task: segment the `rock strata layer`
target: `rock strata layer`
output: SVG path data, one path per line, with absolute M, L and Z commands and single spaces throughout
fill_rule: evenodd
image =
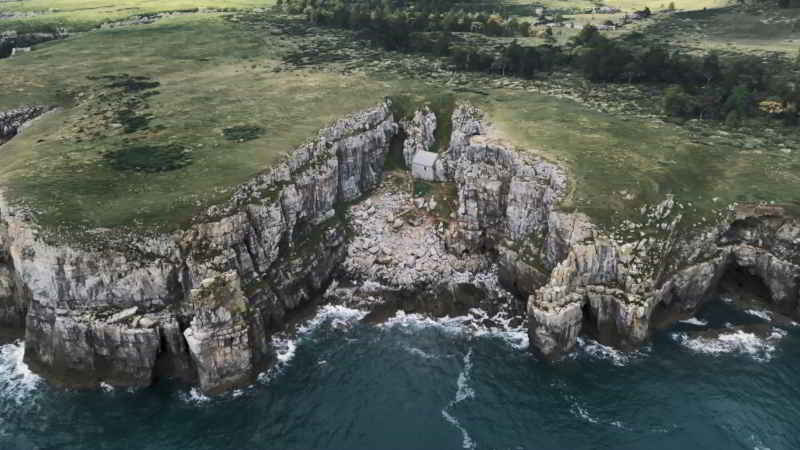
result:
M 410 196 L 412 182 L 406 174 L 383 186 L 385 160 L 396 135 L 406 136 L 401 156 L 407 161 L 435 144 L 436 115 L 424 108 L 409 121 L 397 124 L 387 103 L 338 121 L 268 172 L 238 187 L 229 202 L 208 209 L 192 226 L 170 235 L 120 237 L 112 229 L 81 233 L 85 240 L 64 239 L 35 225 L 32 214 L 0 194 L 0 327 L 25 331 L 27 361 L 34 370 L 69 385 L 147 386 L 161 376 L 198 383 L 205 392 L 216 392 L 248 383 L 276 357 L 268 336 L 283 326 L 290 314 L 327 292 L 351 292 L 367 297 L 403 293 L 408 306 L 439 314 L 453 314 L 487 299 L 509 300 L 497 283 L 526 303 L 531 349 L 551 360 L 572 351 L 580 334 L 590 333 L 602 343 L 625 347 L 641 345 L 661 318 L 695 311 L 731 269 L 761 280 L 774 306 L 789 315 L 800 316 L 800 222 L 777 207 L 735 207 L 719 215 L 710 226 L 687 228 L 679 205 L 669 198 L 660 204 L 642 208 L 640 221 L 628 221 L 612 231 L 599 228 L 584 214 L 560 208 L 568 193 L 567 173 L 557 165 L 498 138 L 482 111 L 468 105 L 458 105 L 453 114 L 449 146 L 436 158 L 434 195 Z M 31 111 L 0 115 L 0 126 L 17 127 Z M 360 287 L 330 286 L 335 279 L 357 282 Z M 372 199 L 361 201 L 380 187 Z
M 287 161 L 238 188 L 228 204 L 210 208 L 191 228 L 166 236 L 145 237 L 134 235 L 121 239 L 103 236 L 112 231 L 94 230 L 86 243 L 56 238 L 40 229 L 25 209 L 0 198 L 0 319 L 4 328 L 24 329 L 26 344 L 25 359 L 35 370 L 70 385 L 96 385 L 103 382 L 119 386 L 145 386 L 161 375 L 199 382 L 204 391 L 213 392 L 247 382 L 273 358 L 267 335 L 282 324 L 287 313 L 303 305 L 326 288 L 336 267 L 344 260 L 345 223 L 338 212 L 345 203 L 361 198 L 380 183 L 388 147 L 398 128 L 386 104 L 337 121 L 314 140 L 293 152 Z

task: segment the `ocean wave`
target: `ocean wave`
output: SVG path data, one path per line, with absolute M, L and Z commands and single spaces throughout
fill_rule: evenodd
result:
M 506 311 L 502 310 L 491 316 L 485 311 L 478 308 L 472 308 L 467 315 L 462 316 L 434 318 L 421 314 L 399 311 L 392 317 L 378 326 L 387 329 L 396 329 L 414 332 L 426 328 L 436 328 L 447 334 L 455 336 L 466 336 L 470 338 L 493 338 L 500 339 L 513 348 L 523 350 L 529 347 L 528 333 L 524 321 L 509 315 Z M 514 325 L 514 321 L 519 321 L 519 325 Z
M 455 405 L 465 400 L 475 397 L 474 389 L 469 385 L 472 366 L 472 349 L 470 348 L 463 360 L 464 366 L 457 379 L 457 390 L 455 398 L 447 406 L 441 410 L 442 415 L 446 421 L 458 429 L 462 435 L 462 448 L 466 450 L 473 450 L 477 448 L 477 445 L 463 426 L 456 417 L 452 415 L 449 411 Z
M 285 332 L 272 334 L 271 343 L 276 352 L 277 362 L 267 371 L 259 374 L 258 380 L 263 383 L 267 383 L 284 372 L 294 358 L 299 345 L 323 324 L 327 324 L 334 329 L 348 329 L 367 315 L 367 311 L 360 310 L 338 305 L 326 305 L 321 307 L 314 317 L 299 326 L 293 333 Z
M 592 358 L 604 360 L 611 362 L 614 366 L 622 367 L 626 366 L 632 362 L 645 357 L 649 347 L 644 347 L 640 350 L 632 351 L 628 352 L 619 350 L 609 346 L 604 345 L 591 339 L 583 337 L 577 337 L 578 347 L 577 351 L 572 353 L 571 357 L 576 358 L 582 355 L 586 355 Z
M 24 362 L 24 355 L 25 345 L 23 341 L 18 341 L 13 343 L 0 346 L 0 398 L 7 400 L 12 400 L 21 405 L 27 401 L 35 390 L 41 379 L 38 375 L 34 374 Z
M 203 404 L 211 401 L 211 398 L 205 395 L 196 387 L 193 387 L 187 391 L 179 393 L 179 397 L 183 402 L 192 404 L 197 405 Z
M 762 338 L 753 333 L 737 330 L 730 332 L 722 333 L 715 337 L 691 337 L 685 333 L 673 333 L 671 336 L 673 340 L 693 352 L 712 355 L 732 354 L 736 353 L 750 355 L 754 360 L 765 362 L 771 359 L 776 349 L 776 343 L 786 336 L 787 332 L 773 327 L 769 336 Z
M 707 326 L 708 322 L 704 320 L 694 317 L 684 320 L 680 320 L 679 323 L 681 323 L 696 326 Z
M 424 359 L 433 359 L 437 357 L 436 355 L 433 355 L 426 352 L 416 347 L 407 346 L 403 346 L 404 350 L 408 352 L 410 354 L 420 357 Z
M 588 410 L 583 407 L 577 403 L 573 403 L 570 410 L 574 415 L 590 423 L 595 424 L 599 424 L 600 420 L 589 413 Z
M 766 321 L 771 321 L 772 319 L 772 315 L 769 311 L 765 310 L 760 310 L 748 309 L 744 311 L 744 312 L 748 314 L 762 319 Z

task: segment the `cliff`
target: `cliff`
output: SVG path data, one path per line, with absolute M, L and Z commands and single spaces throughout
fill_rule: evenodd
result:
M 382 184 L 385 160 L 395 138 L 406 138 L 400 149 L 406 162 L 432 146 L 437 119 L 432 111 L 422 108 L 410 121 L 397 124 L 387 103 L 336 122 L 273 169 L 238 187 L 228 203 L 207 209 L 189 228 L 170 235 L 123 235 L 107 230 L 90 230 L 75 242 L 36 225 L 32 212 L 0 195 L 0 326 L 25 332 L 27 361 L 34 370 L 69 385 L 147 386 L 161 376 L 198 383 L 205 392 L 216 392 L 249 382 L 275 358 L 268 336 L 284 324 L 288 314 L 319 297 L 335 278 L 377 281 L 414 299 L 415 307 L 431 300 L 428 311 L 447 315 L 476 301 L 504 297 L 484 274 L 495 266 L 498 283 L 526 302 L 531 348 L 551 360 L 571 351 L 580 333 L 590 333 L 603 343 L 626 347 L 641 345 L 661 318 L 690 313 L 714 292 L 726 272 L 738 269 L 763 282 L 776 309 L 800 317 L 800 222 L 777 207 L 733 207 L 700 227 L 684 218 L 685 207 L 671 199 L 642 209 L 639 222 L 628 221 L 609 230 L 596 226 L 587 215 L 563 207 L 570 191 L 568 171 L 532 151 L 517 149 L 497 135 L 487 118 L 476 108 L 463 104 L 454 111 L 449 145 L 436 161 L 434 171 L 440 187 L 452 188 L 452 196 L 411 199 L 398 187 L 386 186 L 378 198 L 353 205 Z
M 266 335 L 281 324 L 288 312 L 309 301 L 329 283 L 333 271 L 343 259 L 344 223 L 336 209 L 366 194 L 381 181 L 385 156 L 397 127 L 386 104 L 341 120 L 321 132 L 314 141 L 294 151 L 286 162 L 238 188 L 228 204 L 210 209 L 190 228 L 170 236 L 106 238 L 102 229 L 86 234 L 93 238 L 81 244 L 52 238 L 52 233 L 40 229 L 25 210 L 0 198 L 0 318 L 4 327 L 24 328 L 27 362 L 34 370 L 71 385 L 96 385 L 101 381 L 120 386 L 147 386 L 158 376 L 171 376 L 190 381 L 198 380 L 202 389 L 212 392 L 250 380 L 273 356 Z
M 774 308 L 787 315 L 800 317 L 800 220 L 777 206 L 734 205 L 701 222 L 687 218 L 685 213 L 691 206 L 676 203 L 670 196 L 662 203 L 641 208 L 639 221 L 626 221 L 609 229 L 598 227 L 587 215 L 562 208 L 568 189 L 567 172 L 529 150 L 518 151 L 494 134 L 490 124 L 479 110 L 462 104 L 453 115 L 453 133 L 448 151 L 437 159 L 436 172 L 439 181 L 455 183 L 458 190 L 457 216 L 444 235 L 450 252 L 465 255 L 479 253 L 494 255 L 503 287 L 526 299 L 531 349 L 548 359 L 557 359 L 574 349 L 579 335 L 587 332 L 605 344 L 632 349 L 650 337 L 654 323 L 689 315 L 710 298 L 727 272 L 735 271 L 765 285 Z M 421 111 L 409 125 L 419 128 L 406 134 L 415 137 L 413 145 L 406 146 L 405 159 L 430 135 L 430 111 Z

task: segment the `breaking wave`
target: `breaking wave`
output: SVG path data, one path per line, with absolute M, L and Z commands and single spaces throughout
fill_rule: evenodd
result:
M 583 355 L 596 359 L 606 360 L 619 367 L 623 367 L 646 356 L 647 352 L 649 351 L 649 347 L 644 347 L 640 350 L 628 352 L 619 350 L 609 346 L 604 345 L 591 339 L 583 337 L 578 337 L 578 349 L 570 355 L 573 359 Z
M 325 305 L 319 309 L 315 317 L 302 324 L 293 332 L 276 333 L 272 337 L 271 343 L 276 352 L 277 362 L 267 371 L 258 376 L 259 381 L 267 383 L 284 372 L 295 356 L 298 345 L 310 336 L 323 324 L 327 324 L 334 329 L 348 329 L 367 315 L 367 311 L 360 310 L 338 305 Z
M 691 337 L 685 333 L 673 333 L 671 336 L 673 340 L 693 352 L 712 355 L 732 354 L 736 353 L 750 355 L 754 360 L 765 362 L 771 360 L 776 348 L 776 343 L 788 334 L 784 331 L 773 327 L 769 336 L 762 338 L 753 333 L 738 330 L 720 334 L 715 337 Z
M 502 310 L 493 315 L 479 308 L 473 308 L 465 316 L 434 318 L 421 314 L 414 313 L 410 314 L 400 310 L 392 317 L 378 326 L 382 328 L 412 331 L 416 331 L 425 328 L 436 328 L 447 334 L 455 336 L 466 336 L 472 338 L 495 338 L 501 340 L 513 348 L 520 350 L 528 349 L 529 343 L 527 329 L 524 322 Z
M 189 391 L 183 392 L 179 394 L 179 398 L 183 401 L 191 404 L 198 405 L 203 404 L 208 402 L 212 399 L 205 395 L 196 387 L 192 387 Z
M 708 325 L 708 321 L 703 320 L 696 317 L 694 317 L 684 320 L 680 320 L 679 323 L 691 325 L 695 326 L 699 326 L 703 327 Z
M 19 405 L 25 403 L 36 388 L 41 380 L 39 376 L 33 373 L 23 361 L 25 346 L 23 340 L 0 346 L 0 398 L 6 401 L 11 400 L 15 401 Z
M 772 319 L 772 314 L 768 311 L 764 310 L 760 310 L 748 309 L 744 312 L 750 315 L 757 317 L 766 321 L 771 321 Z

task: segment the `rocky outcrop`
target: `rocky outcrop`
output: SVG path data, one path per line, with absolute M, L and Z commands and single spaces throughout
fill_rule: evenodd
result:
M 696 309 L 715 290 L 724 274 L 733 267 L 744 269 L 765 283 L 775 307 L 784 312 L 798 313 L 799 247 L 798 219 L 784 216 L 779 208 L 741 206 L 719 216 L 716 225 L 690 228 L 682 214 L 683 207 L 670 199 L 641 209 L 639 221 L 620 223 L 615 230 L 602 230 L 582 213 L 561 211 L 559 205 L 567 190 L 566 174 L 557 166 L 495 137 L 490 122 L 475 108 L 463 104 L 454 111 L 452 136 L 448 150 L 437 159 L 436 171 L 438 180 L 457 184 L 459 208 L 444 237 L 449 251 L 457 255 L 492 254 L 499 268 L 500 280 L 508 290 L 528 298 L 528 314 L 531 348 L 548 359 L 556 359 L 572 350 L 580 333 L 587 333 L 604 343 L 628 349 L 642 344 L 650 335 L 655 314 L 671 310 L 683 314 Z M 422 130 L 420 120 L 411 124 Z
M 435 133 L 437 126 L 437 116 L 426 106 L 417 111 L 412 119 L 403 123 L 402 127 L 406 134 L 403 146 L 403 157 L 406 167 L 410 169 L 412 166 L 412 162 L 416 153 L 422 151 L 431 151 L 435 141 Z
M 253 354 L 254 347 L 250 341 L 250 332 L 248 300 L 241 289 L 239 276 L 233 271 L 214 278 L 203 280 L 199 287 L 191 290 L 187 306 L 191 311 L 193 317 L 189 327 L 183 333 L 194 364 L 197 369 L 200 388 L 208 392 L 248 383 L 254 374 L 253 365 L 255 358 Z
M 14 52 L 14 48 L 28 48 L 34 45 L 53 40 L 62 39 L 68 36 L 67 30 L 59 29 L 54 32 L 19 33 L 15 31 L 9 31 L 0 33 L 0 59 L 11 56 Z
M 448 151 L 437 162 L 437 173 L 458 185 L 458 207 L 456 217 L 450 224 L 446 237 L 448 249 L 457 254 L 496 253 L 502 281 L 509 289 L 524 296 L 540 285 L 547 273 L 564 253 L 563 244 L 553 239 L 552 220 L 558 213 L 558 202 L 566 195 L 566 175 L 559 167 L 528 152 L 515 150 L 509 143 L 492 137 L 491 129 L 480 111 L 468 105 L 462 105 L 455 110 L 453 117 L 453 131 Z
M 0 144 L 5 142 L 20 133 L 21 133 L 27 123 L 44 113 L 47 108 L 43 106 L 25 106 L 0 113 Z
M 275 358 L 268 336 L 284 324 L 289 314 L 321 295 L 338 273 L 384 284 L 392 291 L 406 295 L 401 303 L 419 307 L 430 298 L 450 299 L 422 309 L 446 315 L 461 310 L 497 290 L 495 281 L 526 300 L 531 348 L 550 359 L 571 352 L 580 333 L 590 333 L 603 343 L 625 347 L 639 345 L 649 337 L 655 315 L 671 311 L 693 311 L 708 297 L 729 270 L 741 270 L 762 281 L 777 309 L 799 315 L 800 223 L 777 208 L 736 208 L 718 218 L 714 226 L 686 228 L 680 207 L 671 200 L 641 209 L 641 220 L 624 222 L 615 230 L 602 230 L 583 214 L 559 209 L 567 191 L 567 174 L 554 164 L 497 138 L 490 123 L 479 110 L 465 104 L 455 109 L 449 148 L 436 159 L 435 178 L 453 188 L 452 198 L 413 199 L 386 189 L 377 200 L 346 208 L 382 183 L 384 162 L 394 137 L 400 132 L 387 103 L 336 122 L 268 172 L 238 187 L 229 202 L 208 209 L 187 229 L 168 235 L 117 235 L 115 231 L 93 230 L 68 240 L 36 226 L 30 213 L 0 196 L 0 325 L 25 331 L 27 362 L 38 372 L 71 385 L 147 386 L 160 376 L 198 382 L 204 391 L 213 392 L 246 383 Z M 437 118 L 424 109 L 405 125 L 404 154 L 430 150 Z M 365 289 L 366 296 L 382 290 Z
M 199 380 L 203 390 L 214 391 L 247 381 L 273 357 L 266 335 L 281 325 L 286 315 L 324 290 L 344 256 L 345 222 L 337 211 L 343 203 L 358 199 L 380 183 L 389 143 L 398 130 L 387 104 L 344 118 L 321 132 L 317 138 L 293 152 L 289 158 L 269 172 L 239 187 L 228 204 L 211 208 L 188 229 L 168 236 L 117 236 L 102 230 L 79 234 L 78 239 L 61 239 L 37 227 L 27 212 L 0 198 L 0 313 L 7 326 L 25 327 L 26 361 L 39 372 L 72 385 L 95 385 L 101 381 L 120 386 L 144 386 L 160 375 Z
M 645 214 L 649 219 L 638 225 L 644 229 L 659 230 L 636 240 L 623 242 L 595 231 L 572 244 L 568 256 L 553 270 L 547 284 L 535 291 L 528 301 L 530 337 L 532 346 L 548 358 L 556 358 L 570 351 L 576 345 L 575 337 L 582 332 L 593 334 L 600 342 L 624 348 L 631 348 L 642 344 L 650 335 L 656 313 L 663 316 L 684 317 L 692 313 L 717 290 L 721 278 L 730 270 L 742 269 L 765 284 L 774 307 L 785 313 L 797 316 L 800 269 L 797 259 L 800 230 L 797 218 L 783 215 L 780 209 L 771 208 L 769 213 L 746 207 L 736 208 L 730 217 L 723 217 L 716 227 L 693 233 L 679 233 L 680 215 L 674 215 L 673 202 L 667 201 Z

